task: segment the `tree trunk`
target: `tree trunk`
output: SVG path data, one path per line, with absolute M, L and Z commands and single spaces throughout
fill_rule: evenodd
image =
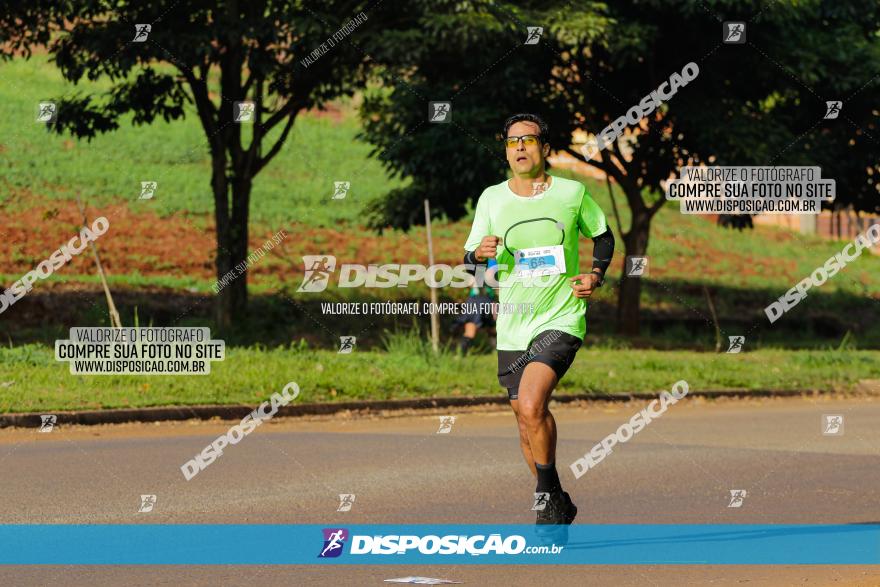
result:
M 217 231 L 217 248 L 216 267 L 219 290 L 215 307 L 215 318 L 217 326 L 223 330 L 234 325 L 238 319 L 243 318 L 247 308 L 247 271 L 236 271 L 234 279 L 223 281 L 224 276 L 246 261 L 248 254 L 248 230 L 249 200 L 251 188 L 251 177 L 235 178 L 231 180 L 226 179 L 224 165 L 219 168 L 215 167 L 212 183 L 215 200 L 215 216 Z M 230 188 L 232 193 L 231 212 L 229 202 L 229 194 Z
M 627 277 L 628 264 L 624 263 L 619 292 L 617 321 L 619 333 L 628 336 L 638 336 L 640 329 L 640 321 L 639 317 L 640 305 L 641 284 L 644 277 Z M 633 212 L 630 229 L 623 237 L 626 256 L 644 256 L 647 250 L 650 228 L 651 215 L 646 211 Z M 650 270 L 650 260 L 647 268 Z

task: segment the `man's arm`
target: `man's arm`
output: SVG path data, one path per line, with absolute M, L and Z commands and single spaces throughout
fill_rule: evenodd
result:
M 478 265 L 485 265 L 488 261 L 485 259 L 479 260 L 476 254 L 476 250 L 472 251 L 466 251 L 464 258 L 464 264 L 477 266 Z
M 571 278 L 571 285 L 574 295 L 579 298 L 585 298 L 591 295 L 595 287 L 600 287 L 604 282 L 604 275 L 612 259 L 615 241 L 613 234 L 608 227 L 605 216 L 601 209 L 592 199 L 584 187 L 578 218 L 578 226 L 581 233 L 594 241 L 592 271 L 588 274 L 577 275 Z
M 604 281 L 604 275 L 611 262 L 613 255 L 615 243 L 615 239 L 611 230 L 606 227 L 606 231 L 593 237 L 593 263 L 591 273 L 597 273 L 601 281 Z
M 615 240 L 612 232 L 606 227 L 605 231 L 593 237 L 593 260 L 592 271 L 588 274 L 577 275 L 569 279 L 573 291 L 573 295 L 578 298 L 586 298 L 592 295 L 593 291 L 604 283 L 604 276 L 613 256 Z
M 497 237 L 491 237 L 491 224 L 487 201 L 484 194 L 478 199 L 471 231 L 465 244 L 464 264 L 475 268 L 468 273 L 475 274 L 477 266 L 486 266 L 489 257 L 495 257 L 494 245 L 486 241 L 490 238 L 500 241 Z
M 495 258 L 497 255 L 497 248 L 502 242 L 502 238 L 492 235 L 483 237 L 477 248 L 472 251 L 467 251 L 464 256 L 464 263 L 474 267 L 473 271 L 469 270 L 468 273 L 475 274 L 478 266 L 486 266 L 489 258 Z
M 472 275 L 476 275 L 477 271 L 480 267 L 487 267 L 487 260 L 483 260 L 481 263 L 476 257 L 476 251 L 467 251 L 464 256 L 463 261 L 464 264 L 467 268 L 467 272 Z

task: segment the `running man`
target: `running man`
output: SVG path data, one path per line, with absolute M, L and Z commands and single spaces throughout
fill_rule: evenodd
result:
M 496 316 L 494 310 L 490 310 L 494 301 L 494 294 L 491 288 L 484 284 L 482 287 L 477 286 L 474 279 L 466 302 L 466 308 L 473 311 L 458 316 L 454 324 L 463 326 L 463 332 L 459 344 L 459 351 L 462 356 L 466 355 L 474 342 L 479 329 L 483 327 L 489 327 L 494 325 Z
M 299 289 L 299 291 L 309 291 L 308 287 L 313 283 L 317 284 L 319 282 L 329 278 L 331 272 L 328 266 L 329 259 L 325 256 L 320 261 L 315 260 L 310 268 L 307 269 L 307 276 L 304 280 Z
M 556 423 L 548 408 L 551 393 L 572 363 L 585 335 L 586 299 L 602 284 L 613 253 L 614 239 L 603 213 L 580 182 L 547 175 L 545 161 L 549 154 L 548 125 L 535 114 L 517 114 L 506 121 L 504 128 L 507 161 L 512 171 L 512 179 L 487 188 L 479 198 L 471 231 L 465 245 L 464 263 L 479 266 L 494 258 L 498 262 L 499 302 L 533 310 L 499 313 L 497 320 L 498 380 L 507 391 L 518 426 L 522 453 L 537 482 L 535 493 L 549 493 L 548 505 L 537 513 L 536 524 L 571 524 L 578 510 L 561 486 L 555 463 L 557 438 Z M 581 273 L 578 250 L 579 233 L 593 240 L 593 264 L 590 273 Z

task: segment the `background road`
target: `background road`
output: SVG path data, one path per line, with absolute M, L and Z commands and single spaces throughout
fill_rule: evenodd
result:
M 321 524 L 396 523 L 530 523 L 533 482 L 519 454 L 514 421 L 508 411 L 475 410 L 386 416 L 274 420 L 256 430 L 187 483 L 178 468 L 229 427 L 229 422 L 188 422 L 87 427 L 60 427 L 47 434 L 28 429 L 0 429 L 0 464 L 3 468 L 1 523 L 317 523 Z M 576 524 L 698 523 L 880 523 L 879 400 L 865 396 L 751 400 L 681 401 L 577 481 L 567 466 L 644 406 L 643 402 L 555 407 L 560 439 L 557 459 L 563 484 L 581 509 Z M 612 585 L 801 585 L 880 585 L 880 567 L 533 567 L 439 566 L 431 568 L 394 567 L 168 567 L 0 567 L 0 583 L 9 584 L 159 584 L 217 584 L 252 580 L 262 584 L 379 585 L 386 578 L 423 574 L 483 585 L 532 585 L 554 579 L 562 584 Z M 844 414 L 844 435 L 824 436 L 821 432 L 822 414 Z M 137 513 L 141 494 L 155 494 L 158 500 L 152 513 Z M 351 512 L 336 512 L 340 493 L 354 493 L 356 498 Z M 450 434 L 436 434 L 441 414 L 457 416 Z M 731 489 L 745 489 L 748 494 L 741 508 L 729 508 Z

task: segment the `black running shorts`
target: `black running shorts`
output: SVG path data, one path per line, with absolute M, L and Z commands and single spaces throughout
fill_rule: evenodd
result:
M 556 330 L 548 330 L 542 332 L 535 337 L 525 351 L 498 350 L 498 375 L 499 383 L 508 390 L 510 400 L 518 399 L 518 392 L 521 378 L 527 364 L 531 362 L 543 363 L 551 367 L 557 375 L 557 381 L 561 379 L 571 365 L 582 342 L 581 338 Z

